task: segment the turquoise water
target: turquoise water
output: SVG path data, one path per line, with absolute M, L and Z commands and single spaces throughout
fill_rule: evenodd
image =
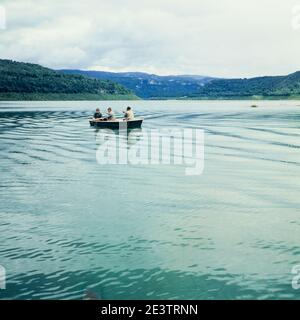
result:
M 120 111 L 129 103 L 125 102 L 21 102 L 0 103 L 1 176 L 0 185 L 0 264 L 6 268 L 6 290 L 0 290 L 0 299 L 83 299 L 85 290 L 90 289 L 103 299 L 300 299 L 300 291 L 292 288 L 292 268 L 300 263 L 300 102 L 259 102 L 259 108 L 249 108 L 250 101 L 223 102 L 171 101 L 137 101 L 131 103 L 137 113 L 145 117 L 143 130 L 168 127 L 185 128 L 202 128 L 205 132 L 205 166 L 203 174 L 198 176 L 186 176 L 182 167 L 171 165 L 144 166 L 140 165 L 99 165 L 96 160 L 97 131 L 89 127 L 87 119 L 97 106 L 110 106 Z

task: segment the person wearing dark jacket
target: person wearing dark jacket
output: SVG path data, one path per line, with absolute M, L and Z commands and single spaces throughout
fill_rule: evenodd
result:
M 102 117 L 102 115 L 99 108 L 97 108 L 95 113 L 94 114 L 94 118 L 97 119 L 103 118 Z

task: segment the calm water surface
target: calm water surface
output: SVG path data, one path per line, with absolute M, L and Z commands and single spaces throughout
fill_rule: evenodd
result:
M 99 103 L 93 102 L 0 102 L 0 151 L 1 155 L 0 206 L 0 264 L 6 268 L 7 277 L 6 290 L 0 290 L 0 299 L 82 299 L 87 287 L 105 299 L 300 299 L 300 291 L 292 288 L 291 268 L 300 262 L 300 102 L 260 102 L 257 109 L 249 108 L 251 102 L 243 101 L 228 102 L 148 101 L 131 102 L 137 113 L 145 117 L 143 129 L 174 127 L 202 128 L 205 132 L 205 169 L 201 176 L 186 176 L 182 167 L 163 165 L 149 166 L 99 165 L 96 160 L 96 130 L 89 127 L 87 119 Z M 104 102 L 102 110 L 109 105 L 120 112 L 128 102 Z

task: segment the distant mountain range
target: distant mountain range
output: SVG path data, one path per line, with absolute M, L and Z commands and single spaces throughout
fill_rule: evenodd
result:
M 0 59 L 0 100 L 71 100 L 140 99 L 260 99 L 300 99 L 300 71 L 284 76 L 270 76 L 245 79 L 225 79 L 194 75 L 160 76 L 151 74 L 136 72 L 117 73 L 98 71 L 68 70 L 54 70 L 33 64 Z
M 138 97 L 146 99 L 175 98 L 192 96 L 200 90 L 202 86 L 213 80 L 214 78 L 203 76 L 184 75 L 174 76 L 161 76 L 138 72 L 115 73 L 111 72 L 95 71 L 72 70 L 66 69 L 67 70 L 59 70 L 66 74 L 80 74 L 99 79 L 112 81 L 121 84 L 134 92 Z
M 100 80 L 82 75 L 67 75 L 41 66 L 36 64 L 22 63 L 9 60 L 0 60 L 0 100 L 90 100 L 113 99 L 137 99 L 137 97 L 128 89 L 119 84 L 105 80 Z
M 165 76 L 159 76 L 151 74 L 135 72 L 119 73 L 96 71 L 70 70 L 59 70 L 66 74 L 78 74 L 85 75 L 99 79 L 104 79 L 113 81 L 121 84 L 131 90 L 138 96 L 145 99 L 162 99 L 166 98 L 187 99 L 300 99 L 300 71 L 291 74 L 286 76 L 269 76 L 252 78 L 236 79 L 224 79 L 193 75 Z

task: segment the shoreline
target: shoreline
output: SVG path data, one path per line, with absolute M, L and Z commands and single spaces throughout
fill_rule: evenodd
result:
M 300 96 L 291 96 L 287 97 L 283 96 L 272 96 L 266 97 L 258 96 L 236 97 L 162 97 L 142 98 L 137 96 L 133 94 L 125 95 L 109 95 L 87 94 L 65 94 L 55 93 L 51 94 L 37 93 L 0 93 L 0 102 L 27 101 L 126 101 L 124 100 L 133 101 L 200 101 L 300 101 Z
M 0 102 L 9 101 L 92 101 L 123 100 L 130 100 L 128 101 L 137 100 L 141 100 L 133 94 L 129 94 L 123 95 L 119 94 L 115 95 L 104 95 L 84 93 L 82 94 L 73 94 L 55 93 L 51 94 L 37 93 L 0 93 Z
M 272 99 L 253 99 L 249 98 L 239 99 L 238 98 L 234 99 L 223 98 L 201 99 L 179 99 L 173 98 L 163 99 L 165 98 L 152 99 L 132 98 L 124 97 L 112 98 L 112 97 L 92 99 L 86 98 L 63 99 L 59 98 L 55 99 L 2 99 L 0 96 L 0 102 L 16 102 L 20 101 L 20 102 L 24 101 L 31 102 L 29 101 L 36 102 L 47 102 L 64 101 L 68 102 L 85 101 L 254 101 L 258 102 L 269 101 L 299 101 L 300 103 L 300 98 L 292 98 L 284 99 L 280 98 Z

